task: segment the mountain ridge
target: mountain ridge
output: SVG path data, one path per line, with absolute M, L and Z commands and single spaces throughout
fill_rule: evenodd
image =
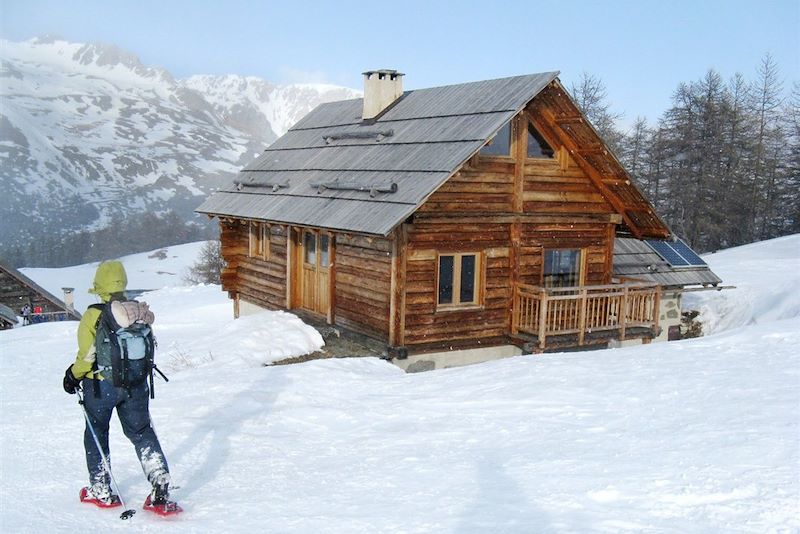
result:
M 311 109 L 324 102 L 361 97 L 358 90 L 323 84 L 278 85 L 252 76 L 226 75 L 196 75 L 177 80 L 167 70 L 142 64 L 137 56 L 115 45 L 99 43 L 73 43 L 51 35 L 23 42 L 0 41 L 0 182 L 6 194 L 0 197 L 0 215 L 6 223 L 0 227 L 0 251 L 12 246 L 21 246 L 40 236 L 100 229 L 142 212 L 163 213 L 174 211 L 187 221 L 201 221 L 193 212 L 207 194 L 231 180 L 238 171 Z

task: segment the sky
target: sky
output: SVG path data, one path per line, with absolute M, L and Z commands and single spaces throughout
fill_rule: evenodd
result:
M 578 82 L 584 72 L 598 77 L 605 83 L 612 111 L 624 114 L 623 122 L 631 123 L 639 115 L 653 122 L 670 106 L 671 96 L 680 83 L 699 80 L 711 68 L 727 79 L 737 72 L 752 80 L 766 53 L 776 60 L 787 92 L 800 77 L 800 0 L 672 0 L 540 1 L 406 0 L 402 2 L 294 0 L 218 0 L 73 0 L 0 0 L 0 38 L 18 42 L 51 33 L 74 42 L 109 42 L 137 55 L 144 64 L 164 68 L 179 79 L 196 74 L 233 74 L 255 76 L 276 83 L 321 82 L 361 89 L 363 70 L 389 68 L 405 73 L 405 90 L 556 70 L 567 87 Z

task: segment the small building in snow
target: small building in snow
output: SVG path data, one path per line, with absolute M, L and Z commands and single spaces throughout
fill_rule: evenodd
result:
M 18 270 L 0 261 L 0 303 L 10 308 L 17 316 L 22 316 L 22 308 L 26 305 L 30 307 L 31 313 L 30 322 L 42 322 L 68 320 L 80 320 L 81 314 L 75 311 L 71 303 L 71 296 L 65 292 L 67 303 L 57 298 Z

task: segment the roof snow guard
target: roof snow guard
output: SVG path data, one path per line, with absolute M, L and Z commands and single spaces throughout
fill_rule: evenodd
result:
M 620 230 L 641 238 L 666 238 L 670 233 L 608 148 L 598 151 L 595 146 L 606 146 L 557 81 L 557 72 L 535 74 L 404 92 L 372 119 L 363 120 L 363 98 L 319 105 L 239 173 L 232 187 L 213 194 L 195 211 L 223 217 L 244 218 L 357 233 L 386 236 L 413 213 L 495 135 L 501 127 L 529 105 L 542 111 L 555 135 L 582 166 L 601 193 L 624 218 Z
M 284 135 L 267 148 L 261 156 L 241 171 L 232 187 L 214 193 L 195 211 L 224 217 L 247 218 L 375 235 L 387 235 L 418 208 L 426 199 L 480 149 L 491 136 L 557 77 L 557 71 L 538 74 L 409 91 L 405 92 L 373 120 L 363 121 L 363 98 L 322 104 L 309 113 Z

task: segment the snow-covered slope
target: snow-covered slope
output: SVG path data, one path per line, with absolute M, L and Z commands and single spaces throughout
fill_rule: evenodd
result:
M 112 45 L 72 43 L 53 38 L 20 42 L 0 41 L 0 185 L 5 193 L 0 198 L 0 246 L 41 233 L 103 227 L 115 218 L 144 210 L 158 212 L 173 209 L 188 219 L 205 194 L 227 181 L 279 135 L 319 103 L 359 96 L 354 90 L 330 86 L 275 86 L 256 78 L 226 77 L 193 77 L 186 81 L 176 80 L 165 70 L 142 65 L 136 57 Z
M 172 532 L 511 533 L 784 533 L 800 531 L 800 420 L 800 317 L 773 318 L 758 303 L 773 296 L 743 291 L 738 298 L 756 310 L 750 325 L 699 339 L 593 352 L 516 357 L 474 366 L 410 375 L 374 358 L 313 361 L 292 366 L 262 367 L 272 351 L 310 351 L 318 342 L 291 314 L 268 312 L 232 322 L 230 305 L 218 287 L 176 285 L 143 295 L 156 313 L 161 358 L 172 362 L 169 383 L 158 382 L 151 412 L 178 488 L 173 494 L 187 510 L 167 526 Z M 0 354 L 7 363 L 2 378 L 0 525 L 8 532 L 71 532 L 87 528 L 161 533 L 164 521 L 139 512 L 128 523 L 119 519 L 120 509 L 105 511 L 78 503 L 77 494 L 86 477 L 82 449 L 83 420 L 77 403 L 60 389 L 61 377 L 74 352 L 75 323 L 38 324 L 0 333 Z M 751 279 L 749 261 L 771 262 L 774 277 L 788 276 L 798 268 L 786 241 L 776 240 L 729 252 L 738 255 L 727 264 L 708 256 L 710 267 L 735 283 Z M 111 442 L 115 476 L 129 505 L 139 507 L 148 489 L 128 443 L 114 423 Z M 65 278 L 89 279 L 94 266 L 83 266 L 61 276 L 56 270 L 26 272 L 47 287 L 67 284 Z M 158 271 L 158 261 L 142 256 L 123 259 L 131 272 Z M 785 303 L 800 303 L 800 288 L 791 286 L 784 289 Z M 169 257 L 182 256 L 183 249 L 169 248 Z
M 360 93 L 353 90 L 337 86 L 321 84 L 295 84 L 284 86 L 279 86 L 258 78 L 231 75 L 225 76 L 195 75 L 181 82 L 181 86 L 194 90 L 203 95 L 223 119 L 238 130 L 256 136 L 268 137 L 273 140 L 284 133 L 309 111 L 321 103 L 360 97 Z
M 737 289 L 688 294 L 684 305 L 701 311 L 699 318 L 706 334 L 712 334 L 752 324 L 759 324 L 776 320 L 800 317 L 800 233 L 759 243 L 755 243 L 726 250 L 703 257 L 723 280 L 725 286 L 732 285 Z

